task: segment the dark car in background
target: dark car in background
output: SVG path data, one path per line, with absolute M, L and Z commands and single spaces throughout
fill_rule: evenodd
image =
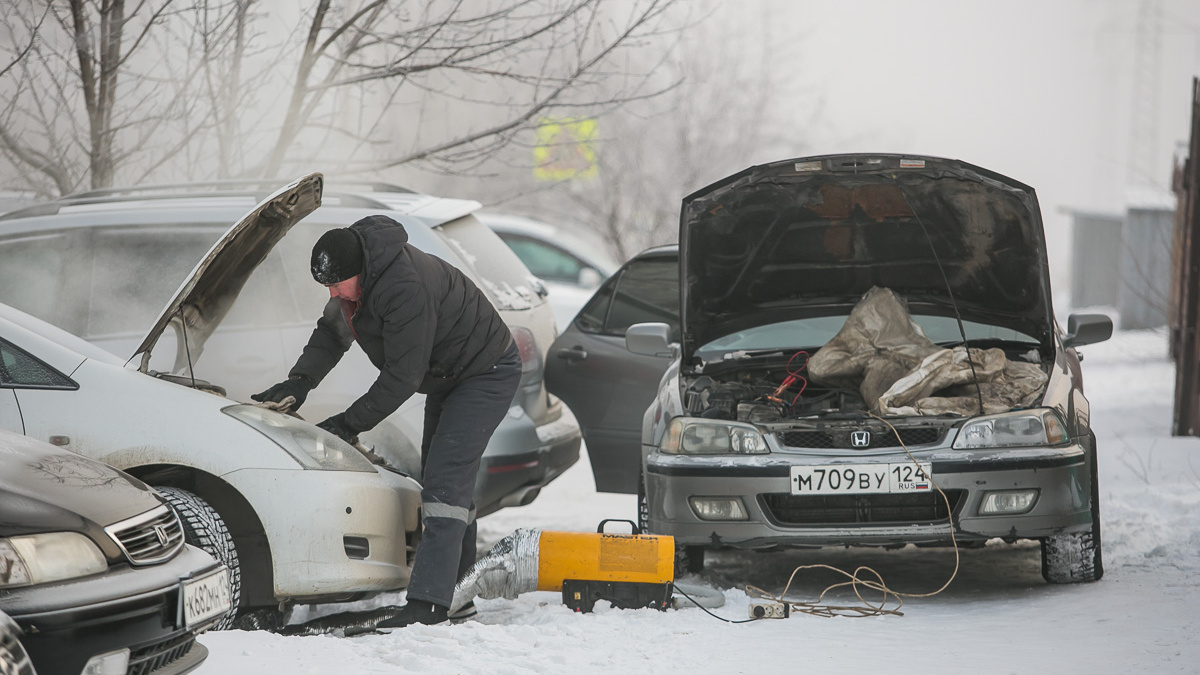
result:
M 981 546 L 989 539 L 1041 541 L 1043 578 L 1052 583 L 1095 581 L 1103 575 L 1096 446 L 1076 348 L 1111 336 L 1112 322 L 1106 315 L 1072 314 L 1064 332 L 1053 317 L 1042 217 L 1032 187 L 962 161 L 916 156 L 852 154 L 799 158 L 749 168 L 685 197 L 681 216 L 679 258 L 676 280 L 678 324 L 668 316 L 628 326 L 624 356 L 616 343 L 615 298 L 606 312 L 579 318 L 552 348 L 567 364 L 591 362 L 593 353 L 609 354 L 608 379 L 622 385 L 646 358 L 671 362 L 644 411 L 638 471 L 639 519 L 648 532 L 674 536 L 682 568 L 699 571 L 707 548 L 767 550 L 791 546 L 919 544 Z M 610 399 L 570 395 L 554 371 L 551 385 L 574 408 L 584 428 L 617 412 Z M 657 290 L 624 303 L 649 311 L 662 303 Z
M 230 609 L 227 568 L 202 551 L 185 544 L 181 523 L 175 512 L 151 488 L 106 465 L 11 432 L 0 430 L 0 610 L 19 625 L 19 645 L 13 644 L 11 630 L 0 636 L 0 662 L 21 663 L 21 651 L 26 651 L 40 675 L 92 673 L 99 675 L 173 675 L 191 670 L 205 660 L 208 651 L 195 637 L 224 617 Z
M 654 398 L 662 376 L 673 359 L 669 350 L 661 354 L 635 354 L 626 349 L 625 332 L 633 324 L 658 321 L 671 326 L 671 340 L 679 340 L 678 246 L 672 245 L 650 248 L 629 260 L 601 285 L 553 344 L 546 372 L 547 387 L 573 410 L 583 433 L 597 491 L 636 494 L 641 464 L 642 415 Z

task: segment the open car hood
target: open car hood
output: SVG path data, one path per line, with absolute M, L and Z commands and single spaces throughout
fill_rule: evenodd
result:
M 1048 267 L 1040 212 L 1033 189 L 1014 180 L 960 161 L 918 156 L 847 154 L 801 158 L 752 167 L 684 197 L 680 232 L 682 349 L 685 363 L 703 345 L 737 331 L 786 320 L 849 313 L 866 291 L 877 286 L 891 289 L 905 298 L 913 313 L 953 316 L 955 305 L 962 318 L 1021 331 L 1048 347 L 1054 342 Z
M 181 337 L 173 371 L 178 372 L 187 365 L 189 356 L 193 362 L 199 358 L 207 339 L 221 322 L 251 274 L 292 226 L 320 206 L 324 180 L 321 174 L 313 173 L 295 181 L 266 198 L 230 228 L 210 249 L 180 287 L 134 353 L 134 357 L 141 356 L 140 370 L 147 371 L 151 353 L 166 328 L 173 325 Z

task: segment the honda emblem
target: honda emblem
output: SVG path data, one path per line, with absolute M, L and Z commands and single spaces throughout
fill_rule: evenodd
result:
M 870 432 L 866 430 L 858 430 L 851 433 L 851 443 L 853 447 L 869 447 L 870 443 Z
M 166 547 L 169 542 L 169 538 L 164 526 L 160 525 L 154 525 L 153 529 L 160 545 L 161 546 Z

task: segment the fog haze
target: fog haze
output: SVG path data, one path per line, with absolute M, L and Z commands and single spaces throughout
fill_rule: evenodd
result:
M 1070 219 L 1064 209 L 1122 213 L 1129 199 L 1144 200 L 1147 185 L 1169 190 L 1173 157 L 1183 154 L 1188 135 L 1192 78 L 1200 73 L 1200 2 L 1161 0 L 1159 32 L 1138 36 L 1139 2 L 1113 0 L 985 3 L 933 0 L 899 3 L 880 0 L 822 1 L 759 3 L 760 11 L 776 12 L 803 43 L 801 62 L 790 64 L 820 100 L 819 128 L 806 134 L 812 152 L 877 151 L 926 154 L 960 159 L 988 168 L 1034 186 L 1040 198 L 1047 230 L 1053 285 L 1060 296 L 1069 277 Z M 1143 138 L 1152 130 L 1155 141 L 1133 143 L 1131 159 L 1131 133 L 1136 119 Z M 1134 107 L 1136 93 L 1158 89 L 1152 102 L 1139 95 L 1140 112 Z M 1138 164 L 1154 168 L 1149 176 L 1133 175 Z

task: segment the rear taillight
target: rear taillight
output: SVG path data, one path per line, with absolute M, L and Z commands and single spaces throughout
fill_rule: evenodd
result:
M 510 327 L 522 360 L 522 374 L 524 375 L 541 370 L 541 357 L 534 336 L 529 329 L 518 327 Z

